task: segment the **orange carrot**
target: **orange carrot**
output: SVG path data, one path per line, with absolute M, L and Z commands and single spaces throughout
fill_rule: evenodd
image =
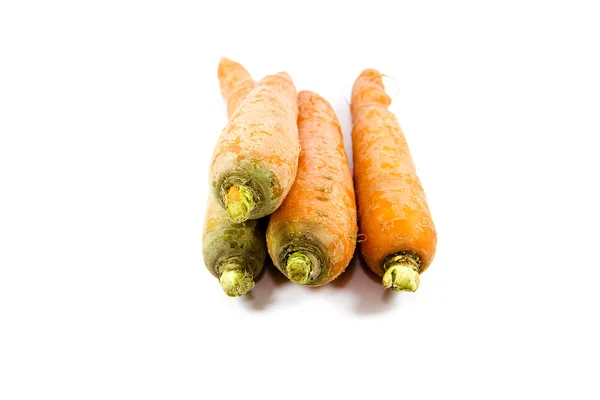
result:
M 242 295 L 249 291 L 254 285 L 254 281 L 263 268 L 267 252 L 264 234 L 264 221 L 251 220 L 240 223 L 233 222 L 222 208 L 211 195 L 208 201 L 203 232 L 203 260 L 209 272 L 219 280 L 222 288 L 228 296 L 234 297 Z M 226 59 L 222 59 L 219 65 L 219 78 L 222 94 L 228 105 L 228 117 L 236 109 L 243 98 L 243 92 L 248 93 L 254 85 L 254 81 L 241 65 Z
M 318 286 L 332 281 L 346 268 L 355 250 L 357 228 L 355 199 L 351 173 L 344 147 L 340 126 L 334 111 L 326 100 L 315 93 L 303 90 L 298 97 L 299 108 L 298 127 L 301 149 L 296 180 L 282 205 L 271 215 L 267 231 L 267 246 L 273 262 L 281 272 L 294 282 L 311 286 Z
M 425 271 L 434 257 L 437 241 L 437 235 L 420 181 L 417 174 L 405 137 L 394 114 L 387 109 L 391 101 L 385 92 L 380 73 L 372 68 L 362 72 L 354 84 L 351 105 L 353 125 L 352 137 L 353 142 L 354 178 L 357 200 L 360 232 L 364 239 L 360 244 L 362 254 L 369 267 L 377 274 L 383 277 L 383 284 L 389 289 L 415 291 L 419 284 L 419 274 Z
M 297 115 L 297 93 L 290 76 L 283 72 L 262 79 L 236 109 L 220 137 L 215 149 L 210 169 L 210 177 L 214 195 L 233 221 L 242 222 L 248 219 L 256 219 L 270 214 L 277 209 L 289 191 L 296 174 L 299 151 L 299 145 L 296 121 Z
M 218 76 L 222 95 L 227 103 L 227 108 L 228 116 L 230 117 L 241 102 L 255 87 L 255 82 L 249 73 L 242 65 L 227 58 L 222 57 L 219 63 L 218 70 Z

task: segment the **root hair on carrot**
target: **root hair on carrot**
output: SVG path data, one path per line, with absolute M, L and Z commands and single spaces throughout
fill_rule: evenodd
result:
M 367 239 L 367 235 L 362 233 L 361 233 L 356 236 L 356 242 L 359 243 L 365 242 Z
M 393 76 L 389 75 L 382 74 L 381 77 L 382 82 L 384 86 L 386 94 L 388 94 L 389 95 L 392 102 L 397 98 L 400 92 L 400 85 L 399 83 Z M 392 95 L 390 94 L 392 85 L 386 84 L 386 81 L 391 82 L 393 83 L 393 87 L 395 88 L 394 94 Z

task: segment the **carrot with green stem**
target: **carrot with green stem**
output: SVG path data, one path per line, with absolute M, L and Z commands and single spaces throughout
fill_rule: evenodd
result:
M 222 288 L 228 296 L 235 297 L 247 293 L 254 285 L 254 281 L 263 268 L 267 252 L 264 234 L 264 221 L 256 220 L 250 220 L 238 223 L 232 221 L 225 210 L 217 202 L 213 196 L 209 196 L 205 218 L 203 234 L 203 259 L 209 272 L 219 279 Z M 228 105 L 228 117 L 230 117 L 243 99 L 243 93 L 248 93 L 254 85 L 254 81 L 247 71 L 239 64 L 223 58 L 219 64 L 218 75 L 221 87 L 221 92 Z
M 326 100 L 315 93 L 303 90 L 298 97 L 299 108 L 298 127 L 301 150 L 296 179 L 282 205 L 271 215 L 267 230 L 267 246 L 272 259 L 277 268 L 291 280 L 297 283 L 310 286 L 318 286 L 332 281 L 346 268 L 355 250 L 357 229 L 355 197 L 351 173 L 344 147 L 340 126 L 334 111 Z
M 432 261 L 436 251 L 437 235 L 422 187 L 404 135 L 395 116 L 388 108 L 391 101 L 385 92 L 380 73 L 372 68 L 362 72 L 354 84 L 351 105 L 353 128 L 352 132 L 355 188 L 357 196 L 359 231 L 364 238 L 360 244 L 361 253 L 369 267 L 381 277 L 386 288 L 401 291 L 416 291 L 420 281 L 419 274 L 425 271 Z
M 236 222 L 242 222 L 248 219 L 256 219 L 270 214 L 278 208 L 290 189 L 295 177 L 300 149 L 296 122 L 297 114 L 297 94 L 293 82 L 287 73 L 283 72 L 263 78 L 239 105 L 235 107 L 235 111 L 221 134 L 213 155 L 210 170 L 210 178 L 214 195 L 219 203 L 226 209 L 230 218 Z
M 264 231 L 261 227 L 262 220 L 250 220 L 239 223 L 232 222 L 224 209 L 211 198 L 208 202 L 203 233 L 203 260 L 209 272 L 219 279 L 222 288 L 228 296 L 235 297 L 247 293 L 254 285 L 254 281 L 263 268 L 266 256 L 266 245 L 264 235 Z

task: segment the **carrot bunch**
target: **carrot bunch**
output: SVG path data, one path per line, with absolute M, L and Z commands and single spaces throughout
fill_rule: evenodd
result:
M 227 104 L 228 122 L 218 140 L 210 166 L 211 195 L 208 201 L 203 238 L 203 257 L 208 270 L 216 277 L 227 295 L 240 296 L 251 290 L 265 262 L 267 251 L 276 267 L 293 282 L 308 286 L 318 286 L 331 282 L 345 270 L 354 254 L 358 232 L 362 238 L 360 248 L 367 265 L 380 276 L 385 287 L 400 291 L 415 291 L 419 285 L 419 275 L 430 265 L 435 253 L 437 236 L 420 182 L 404 135 L 395 116 L 388 108 L 391 101 L 385 92 L 380 73 L 372 69 L 363 71 L 354 84 L 351 101 L 354 177 L 348 163 L 339 122 L 331 105 L 318 94 L 308 91 L 297 92 L 291 77 L 285 72 L 269 75 L 256 83 L 240 64 L 224 58 L 219 62 L 218 75 L 222 95 Z

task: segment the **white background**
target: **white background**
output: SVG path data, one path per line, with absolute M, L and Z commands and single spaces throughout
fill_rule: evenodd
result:
M 371 0 L 363 2 L 220 2 L 142 1 L 54 2 L 2 1 L 0 15 L 0 399 L 38 399 L 395 398 L 472 399 L 541 398 L 599 398 L 599 208 L 600 14 L 594 1 L 384 2 Z M 439 233 L 438 253 L 416 294 L 385 293 L 377 279 L 356 261 L 335 283 L 316 289 L 295 286 L 274 269 L 266 270 L 249 297 L 228 299 L 202 263 L 201 238 L 209 156 L 227 117 L 215 72 L 221 55 L 241 62 L 256 78 L 282 70 L 290 72 L 298 88 L 314 90 L 330 101 L 338 112 L 349 150 L 350 117 L 345 99 L 361 69 L 372 66 L 397 79 L 399 93 L 393 105 L 409 142 Z

